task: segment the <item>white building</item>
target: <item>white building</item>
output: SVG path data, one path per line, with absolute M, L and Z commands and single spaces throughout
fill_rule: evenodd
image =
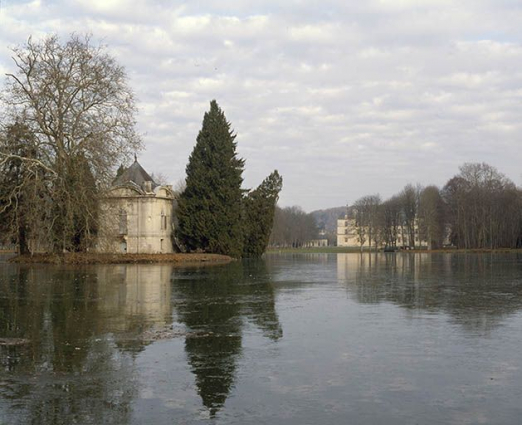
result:
M 111 188 L 101 202 L 100 209 L 100 226 L 98 238 L 97 251 L 108 253 L 135 253 L 148 254 L 173 252 L 172 235 L 173 231 L 172 220 L 174 195 L 171 186 L 161 186 L 157 185 L 136 159 L 134 163 L 116 178 Z
M 337 220 L 337 246 L 342 247 L 361 248 L 361 240 L 365 240 L 362 244 L 363 249 L 370 249 L 370 232 L 368 227 L 359 228 L 354 217 L 355 212 L 351 210 L 345 216 Z M 396 247 L 401 248 L 409 247 L 409 237 L 406 226 L 399 226 L 394 230 L 396 231 L 395 238 Z M 418 248 L 427 248 L 429 243 L 420 236 L 418 223 L 416 219 L 414 230 L 415 235 L 415 246 Z M 371 235 L 371 248 L 375 249 L 375 234 Z M 385 243 L 381 238 L 376 248 L 385 248 Z

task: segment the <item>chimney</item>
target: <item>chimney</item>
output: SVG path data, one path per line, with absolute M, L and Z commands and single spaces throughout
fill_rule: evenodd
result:
M 152 191 L 152 181 L 145 181 L 143 185 L 143 188 L 146 193 L 151 193 Z

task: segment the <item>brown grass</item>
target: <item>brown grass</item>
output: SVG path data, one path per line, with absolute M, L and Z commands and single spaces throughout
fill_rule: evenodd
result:
M 234 260 L 231 257 L 223 255 L 202 253 L 195 253 L 185 254 L 181 253 L 163 254 L 107 254 L 85 253 L 69 253 L 65 254 L 43 254 L 25 255 L 13 257 L 8 261 L 18 263 L 27 263 L 34 264 L 38 263 L 53 264 L 71 264 L 75 265 L 92 264 L 135 264 L 166 263 L 187 264 L 216 263 L 227 263 Z

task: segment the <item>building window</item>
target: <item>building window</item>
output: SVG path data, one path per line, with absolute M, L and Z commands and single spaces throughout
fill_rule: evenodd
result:
M 167 228 L 167 216 L 166 216 L 163 211 L 161 214 L 161 230 L 166 230 Z
M 125 235 L 128 233 L 127 224 L 127 215 L 126 211 L 122 209 L 119 214 L 119 234 L 121 235 Z

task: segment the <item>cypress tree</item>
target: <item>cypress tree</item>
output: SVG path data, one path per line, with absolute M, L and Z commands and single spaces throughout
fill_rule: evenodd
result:
M 197 141 L 186 168 L 186 189 L 180 196 L 178 207 L 178 219 L 177 238 L 190 251 L 200 250 L 239 257 L 242 252 L 242 192 L 241 188 L 244 160 L 237 157 L 235 137 L 228 121 L 215 100 L 210 103 L 210 111 L 205 113 L 201 129 L 197 137 Z
M 282 186 L 282 178 L 276 169 L 254 190 L 247 195 L 244 200 L 245 217 L 243 253 L 244 257 L 260 257 L 264 252 L 268 244 L 273 224 L 276 205 Z

